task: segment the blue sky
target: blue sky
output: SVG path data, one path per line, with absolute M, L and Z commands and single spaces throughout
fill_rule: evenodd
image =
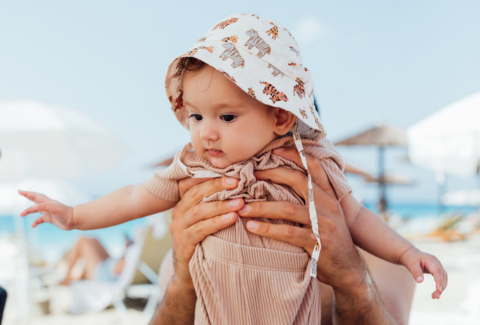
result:
M 102 195 L 120 186 L 140 182 L 154 173 L 148 166 L 173 153 L 190 139 L 170 111 L 163 84 L 167 66 L 173 58 L 184 52 L 214 24 L 225 16 L 236 12 L 253 13 L 269 18 L 292 31 L 299 43 L 304 63 L 313 74 L 316 95 L 321 107 L 322 121 L 331 140 L 336 141 L 383 121 L 402 128 L 406 128 L 453 102 L 480 90 L 480 45 L 478 33 L 480 29 L 480 2 L 476 1 L 305 1 L 184 1 L 180 2 L 103 0 L 63 1 L 18 1 L 0 2 L 0 100 L 30 99 L 76 109 L 114 131 L 133 150 L 133 154 L 121 166 L 101 174 L 88 173 L 74 184 L 95 195 Z M 406 153 L 405 149 L 392 149 L 387 154 L 387 171 L 410 175 L 416 182 L 416 186 L 392 188 L 389 195 L 396 202 L 435 201 L 437 193 L 433 174 L 410 165 L 402 160 Z M 339 149 L 349 162 L 375 174 L 377 159 L 375 149 Z M 376 188 L 351 178 L 356 194 L 368 199 L 376 198 Z M 448 189 L 472 188 L 476 181 L 472 179 L 449 179 Z

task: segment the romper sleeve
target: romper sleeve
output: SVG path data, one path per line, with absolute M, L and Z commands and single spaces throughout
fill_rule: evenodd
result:
M 334 148 L 331 142 L 326 137 L 318 142 L 319 146 L 308 146 L 305 151 L 308 154 L 320 160 L 320 162 L 325 171 L 339 202 L 346 195 L 352 192 L 352 189 L 343 173 L 345 164 L 341 155 Z
M 178 202 L 180 198 L 178 186 L 178 181 L 186 177 L 178 162 L 180 151 L 175 156 L 173 163 L 166 169 L 162 170 L 156 170 L 153 176 L 147 179 L 142 183 L 145 188 L 150 192 L 156 196 L 164 200 Z

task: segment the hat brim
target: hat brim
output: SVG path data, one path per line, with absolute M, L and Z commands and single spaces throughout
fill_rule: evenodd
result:
M 182 58 L 191 57 L 202 61 L 214 68 L 252 97 L 267 105 L 281 108 L 297 116 L 300 125 L 305 124 L 308 128 L 299 128 L 310 134 L 309 138 L 321 139 L 327 136 L 314 107 L 313 90 L 306 89 L 304 85 L 286 73 L 278 69 L 264 57 L 260 57 L 230 42 L 214 41 L 205 41 L 203 46 L 197 46 L 173 60 L 168 69 L 165 83 L 167 95 L 170 101 L 172 109 L 183 126 L 188 129 L 188 114 L 184 108 L 183 97 L 183 77 L 184 71 L 180 71 L 178 63 Z

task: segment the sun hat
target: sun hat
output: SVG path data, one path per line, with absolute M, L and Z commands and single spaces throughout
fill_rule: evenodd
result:
M 266 18 L 250 14 L 234 14 L 226 17 L 216 24 L 185 53 L 174 59 L 168 69 L 165 82 L 167 95 L 171 104 L 171 108 L 182 125 L 188 129 L 188 114 L 184 106 L 183 89 L 184 68 L 180 61 L 184 58 L 191 57 L 202 61 L 216 69 L 252 97 L 267 105 L 281 108 L 295 115 L 297 119 L 292 131 L 296 146 L 308 175 L 309 210 L 313 231 L 317 239 L 317 243 L 312 254 L 310 275 L 316 277 L 316 265 L 321 247 L 319 238 L 316 212 L 313 200 L 313 193 L 311 179 L 303 149 L 301 138 L 306 138 L 318 141 L 324 138 L 326 134 L 315 107 L 313 93 L 314 88 L 311 74 L 307 68 L 303 65 L 298 44 L 288 30 Z M 200 175 L 190 175 L 194 177 L 200 177 Z

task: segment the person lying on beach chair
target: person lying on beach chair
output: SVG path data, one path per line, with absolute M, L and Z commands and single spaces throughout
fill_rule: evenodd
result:
M 66 275 L 63 281 L 60 282 L 60 285 L 69 285 L 72 281 L 85 280 L 91 280 L 105 282 L 109 282 L 116 281 L 124 268 L 125 262 L 124 256 L 118 259 L 112 258 L 102 245 L 96 238 L 80 237 L 73 247 L 64 255 L 62 261 L 66 263 L 67 269 Z M 83 260 L 85 264 L 80 274 L 75 274 L 75 270 L 74 268 L 78 260 Z M 133 243 L 126 235 L 126 250 Z
M 66 255 L 64 259 L 68 260 L 69 269 L 72 269 L 72 263 L 79 259 L 85 259 L 85 266 L 82 270 L 81 276 L 75 276 L 75 271 L 70 272 L 62 283 L 69 285 L 72 300 L 69 311 L 73 314 L 78 314 L 90 311 L 100 311 L 112 304 L 119 313 L 126 313 L 127 309 L 123 302 L 124 297 L 143 298 L 148 300 L 144 310 L 145 315 L 152 315 L 158 302 L 158 278 L 157 271 L 163 258 L 171 246 L 171 238 L 169 233 L 161 234 L 155 232 L 155 223 L 139 231 L 136 235 L 134 241 L 127 240 L 127 248 L 123 256 L 118 259 L 111 258 L 99 241 L 92 238 L 81 237 L 70 251 Z

